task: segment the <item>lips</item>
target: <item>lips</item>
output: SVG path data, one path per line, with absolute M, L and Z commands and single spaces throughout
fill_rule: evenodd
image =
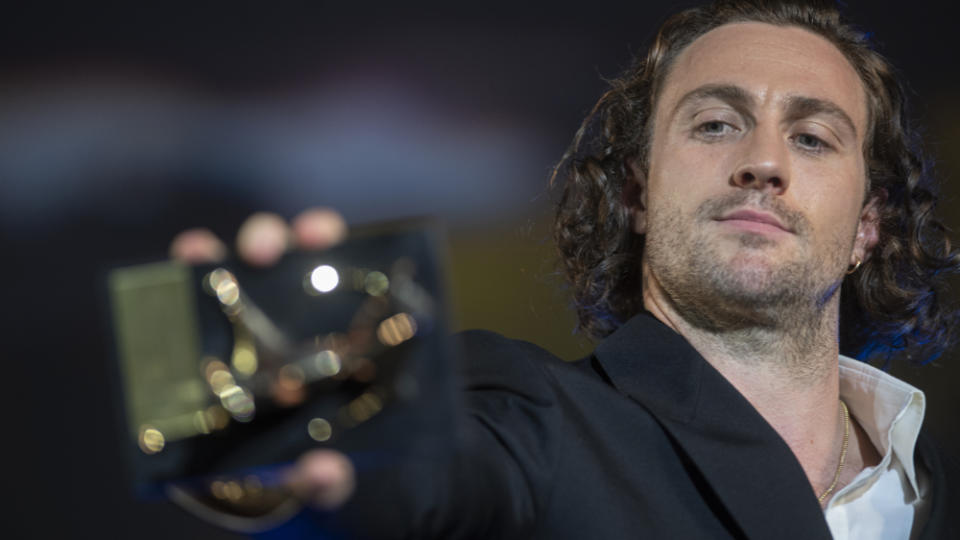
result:
M 789 233 L 795 232 L 774 215 L 769 213 L 753 210 L 739 210 L 725 215 L 717 220 L 723 222 L 731 222 L 731 224 L 741 223 L 744 225 L 757 224 L 762 227 L 764 225 L 773 227 Z

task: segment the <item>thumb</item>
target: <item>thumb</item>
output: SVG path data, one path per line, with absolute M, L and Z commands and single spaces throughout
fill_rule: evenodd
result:
M 356 485 L 354 467 L 345 454 L 334 450 L 320 449 L 304 453 L 293 466 L 287 471 L 285 481 L 293 493 L 306 503 L 323 510 L 333 510 L 343 505 L 353 493 Z

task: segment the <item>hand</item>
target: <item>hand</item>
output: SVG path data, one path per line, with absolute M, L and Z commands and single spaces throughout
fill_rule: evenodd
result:
M 238 232 L 236 250 L 241 259 L 254 266 L 266 267 L 275 263 L 290 246 L 307 250 L 329 248 L 345 239 L 347 231 L 346 223 L 339 214 L 329 209 L 316 208 L 307 210 L 298 215 L 289 226 L 282 218 L 275 214 L 263 212 L 253 214 L 241 226 Z M 209 229 L 198 228 L 184 231 L 178 234 L 170 244 L 170 257 L 192 264 L 219 262 L 226 256 L 227 248 Z
M 290 225 L 277 215 L 268 213 L 256 213 L 249 217 L 238 230 L 236 250 L 241 259 L 253 266 L 266 267 L 273 265 L 290 246 L 301 249 L 325 249 L 337 244 L 346 237 L 347 228 L 344 219 L 337 213 L 328 209 L 310 209 L 299 214 Z M 320 509 L 331 510 L 339 507 L 349 499 L 355 487 L 355 473 L 353 465 L 343 453 L 333 450 L 323 449 L 306 452 L 284 474 L 286 486 L 304 502 Z M 171 257 L 191 264 L 211 263 L 221 261 L 227 254 L 226 245 L 209 230 L 200 228 L 181 232 L 172 241 L 170 249 Z

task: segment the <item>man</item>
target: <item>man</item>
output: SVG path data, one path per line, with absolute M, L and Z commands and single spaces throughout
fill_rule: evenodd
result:
M 887 63 L 826 3 L 733 0 L 684 11 L 665 22 L 647 56 L 613 84 L 584 123 L 555 176 L 564 182 L 555 229 L 564 269 L 571 282 L 582 329 L 602 340 L 590 358 L 566 365 L 539 348 L 486 333 L 463 334 L 466 415 L 462 449 L 449 463 L 411 462 L 390 471 L 356 478 L 344 455 L 321 451 L 304 456 L 290 474 L 291 489 L 320 508 L 342 507 L 326 526 L 377 536 L 455 538 L 715 538 L 876 538 L 947 537 L 947 498 L 937 458 L 918 435 L 924 411 L 923 393 L 839 352 L 901 354 L 920 361 L 945 347 L 954 315 L 942 306 L 942 270 L 957 270 L 958 261 L 931 210 L 935 199 L 923 184 L 922 161 L 913 150 L 900 88 Z M 276 217 L 258 216 L 241 230 L 239 248 L 253 263 L 268 264 L 280 254 L 286 232 Z M 343 225 L 327 212 L 312 212 L 295 221 L 294 230 L 303 247 L 321 247 L 339 238 Z M 174 241 L 174 254 L 195 260 L 216 252 L 216 243 L 206 233 L 190 232 Z

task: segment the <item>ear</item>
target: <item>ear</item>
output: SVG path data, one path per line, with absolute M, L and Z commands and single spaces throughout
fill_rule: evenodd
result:
M 882 191 L 877 194 L 871 196 L 861 211 L 853 253 L 854 260 L 850 261 L 852 266 L 858 261 L 865 262 L 869 259 L 872 252 L 879 240 L 880 222 L 880 207 L 885 202 L 887 195 L 885 191 Z
M 628 210 L 631 219 L 633 232 L 640 235 L 645 234 L 647 225 L 646 221 L 647 215 L 646 210 L 647 206 L 646 201 L 647 197 L 646 180 L 646 176 L 634 161 L 630 160 L 626 164 L 627 177 L 622 188 L 622 200 L 624 205 Z

